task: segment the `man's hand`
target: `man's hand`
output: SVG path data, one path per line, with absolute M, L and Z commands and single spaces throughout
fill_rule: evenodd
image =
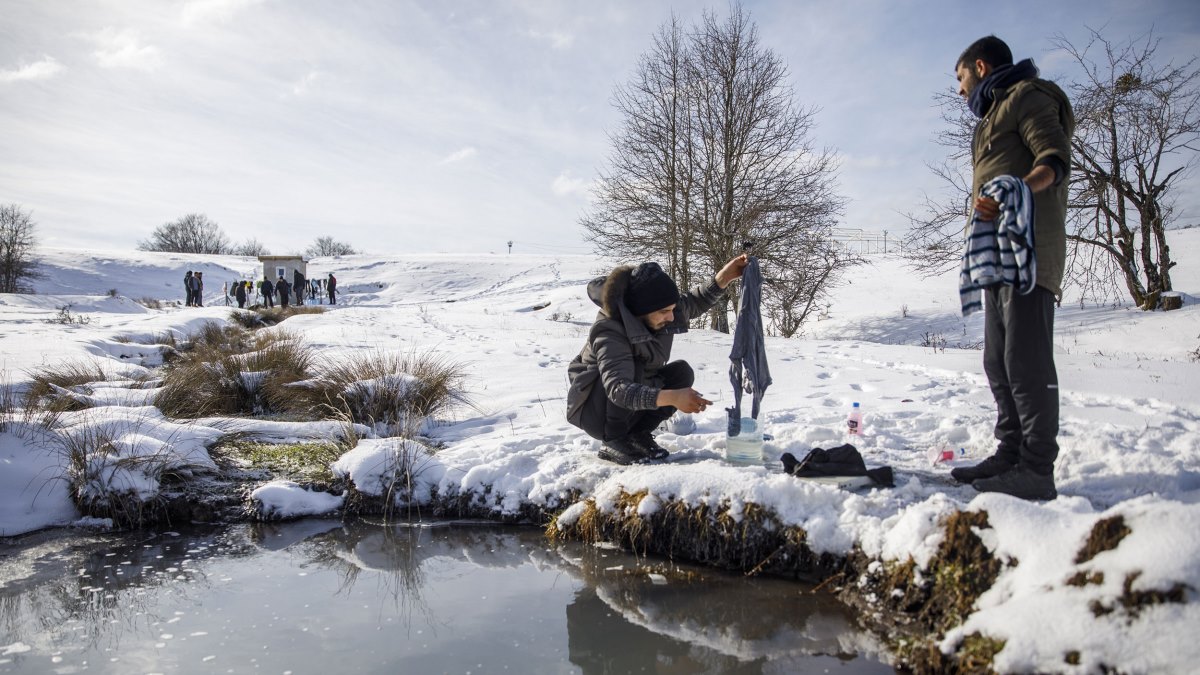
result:
M 748 254 L 743 253 L 729 261 L 716 275 L 715 279 L 719 287 L 723 289 L 735 279 L 740 278 L 743 274 L 748 262 Z
M 1039 165 L 1022 179 L 1026 184 L 1032 194 L 1038 193 L 1052 186 L 1056 178 L 1054 169 L 1046 165 Z M 994 220 L 998 217 L 1000 208 L 998 202 L 989 197 L 980 197 L 975 200 L 974 209 L 977 217 L 983 220 Z
M 691 388 L 683 389 L 666 389 L 660 390 L 656 402 L 659 407 L 671 406 L 684 413 L 695 413 L 704 411 L 713 402 L 706 399 L 697 391 Z
M 999 213 L 1000 208 L 999 203 L 992 198 L 984 196 L 976 199 L 974 206 L 976 217 L 981 220 L 995 220 Z

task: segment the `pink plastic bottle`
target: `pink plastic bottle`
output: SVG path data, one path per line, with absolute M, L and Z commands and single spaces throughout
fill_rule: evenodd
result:
M 853 437 L 861 434 L 862 426 L 862 415 L 859 402 L 854 402 L 850 413 L 847 420 L 847 426 L 848 434 Z

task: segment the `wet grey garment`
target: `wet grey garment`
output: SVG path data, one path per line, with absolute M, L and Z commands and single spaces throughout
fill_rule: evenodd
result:
M 741 401 L 743 391 L 752 395 L 751 417 L 757 419 L 763 394 L 772 381 L 767 362 L 760 309 L 762 278 L 757 258 L 750 257 L 742 277 L 742 291 L 732 351 L 730 355 L 731 363 L 729 372 L 734 391 L 734 406 L 728 409 L 729 417 L 729 435 L 737 435 L 741 428 Z

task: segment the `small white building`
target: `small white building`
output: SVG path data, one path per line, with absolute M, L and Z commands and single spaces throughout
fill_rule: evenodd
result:
M 289 284 L 293 282 L 295 272 L 299 272 L 304 278 L 308 279 L 307 268 L 307 261 L 298 255 L 289 256 L 283 255 L 262 255 L 257 258 L 262 264 L 263 276 L 273 282 L 281 276 L 285 278 Z

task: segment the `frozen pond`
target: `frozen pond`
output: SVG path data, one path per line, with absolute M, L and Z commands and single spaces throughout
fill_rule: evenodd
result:
M 878 660 L 881 643 L 857 627 L 854 615 L 843 606 L 794 582 L 733 575 L 597 547 L 549 545 L 539 530 L 459 523 L 409 526 L 312 520 L 291 523 L 112 534 L 50 531 L 0 543 L 0 673 L 332 673 L 876 673 L 893 671 Z

